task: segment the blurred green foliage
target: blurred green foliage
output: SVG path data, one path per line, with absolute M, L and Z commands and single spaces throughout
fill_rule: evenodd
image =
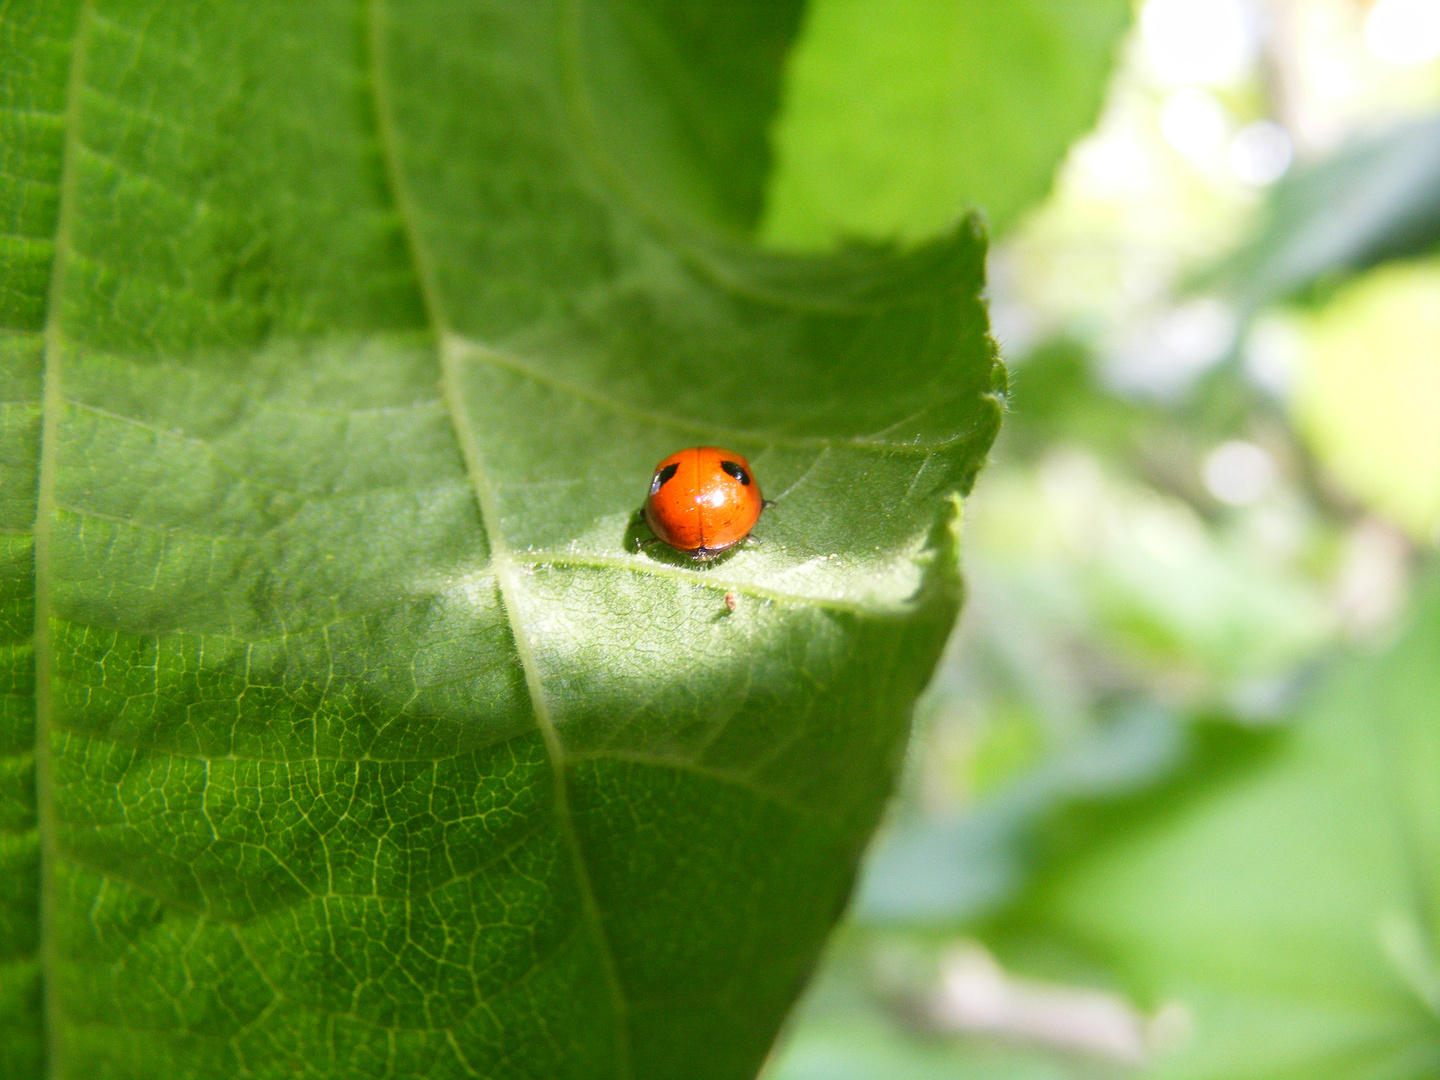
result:
M 1315 291 L 1387 261 L 1428 253 L 1440 245 L 1440 116 L 1428 116 L 1348 143 L 1335 154 L 1281 179 L 1267 197 L 1256 232 L 1209 276 L 1208 283 L 1223 289 L 1251 311 Z
M 904 794 L 872 852 L 847 925 L 766 1075 L 768 1080 L 1046 1080 L 1145 1076 L 1197 1080 L 1423 1080 L 1440 1070 L 1440 946 L 1440 583 L 1412 598 L 1433 547 L 1440 504 L 1440 283 L 1433 261 L 1440 190 L 1433 93 L 1363 57 L 1366 7 L 1343 0 L 1233 6 L 1253 21 L 1248 73 L 1213 84 L 1173 78 L 1140 32 L 1122 50 L 1099 126 L 1071 148 L 1052 195 L 1007 236 L 992 260 L 998 332 L 1011 366 L 1008 421 L 965 516 L 968 605 L 922 711 Z M 1323 64 L 1366 86 L 1373 107 L 1328 115 L 1335 87 L 1306 81 Z M 1155 0 L 1151 7 L 1205 38 L 1231 6 Z M 1255 144 L 1298 154 L 1264 182 L 1251 180 Z
M 982 933 L 1000 957 L 1026 970 L 1072 980 L 1088 969 L 1093 980 L 1119 989 L 1146 1013 L 1174 1002 L 1184 1009 L 1188 1039 L 1175 1046 L 1154 1046 L 1152 1077 L 1336 1080 L 1364 1076 L 1428 1076 L 1440 1067 L 1440 972 L 1435 948 L 1440 880 L 1440 592 L 1431 588 L 1404 640 L 1381 656 L 1353 658 L 1317 687 L 1293 724 L 1255 747 L 1240 739 L 1225 753 L 1147 798 L 1098 814 L 1083 837 L 1072 835 L 1023 898 Z
M 993 234 L 1003 233 L 1048 191 L 1053 173 L 1071 141 L 1094 122 L 1120 35 L 1130 18 L 1130 0 L 1022 0 L 958 3 L 951 0 L 813 0 L 789 67 L 784 101 L 774 135 L 776 159 L 761 236 L 776 247 L 823 248 L 844 237 L 917 239 L 933 234 L 971 207 L 983 208 Z

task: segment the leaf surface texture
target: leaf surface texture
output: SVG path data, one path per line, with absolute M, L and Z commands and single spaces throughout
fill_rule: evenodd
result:
M 820 262 L 763 257 L 744 240 L 758 216 L 781 61 L 799 20 L 797 5 L 592 2 L 243 3 L 16 0 L 0 12 L 0 867 L 0 1075 L 67 1077 L 745 1077 L 753 1074 L 847 895 L 857 858 L 888 792 L 909 717 L 959 605 L 953 498 L 968 488 L 998 425 L 1002 384 L 979 298 L 984 244 L 972 226 L 910 253 L 858 249 Z M 655 460 L 697 442 L 745 453 L 776 504 L 761 521 L 762 543 L 708 567 L 636 546 L 634 517 Z

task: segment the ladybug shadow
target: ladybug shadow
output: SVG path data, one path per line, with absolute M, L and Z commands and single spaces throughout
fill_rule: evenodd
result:
M 696 570 L 705 570 L 727 563 L 747 544 L 743 541 L 716 553 L 702 557 L 670 547 L 655 536 L 646 523 L 641 508 L 632 515 L 623 537 L 623 549 L 627 552 L 639 552 L 655 562 L 671 566 Z

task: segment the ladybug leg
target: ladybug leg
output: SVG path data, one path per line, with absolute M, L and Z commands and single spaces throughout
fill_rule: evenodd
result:
M 653 536 L 646 538 L 636 538 L 636 546 L 637 550 L 644 550 L 659 542 L 658 538 Z
M 762 510 L 770 508 L 776 505 L 775 500 L 766 499 L 762 499 Z

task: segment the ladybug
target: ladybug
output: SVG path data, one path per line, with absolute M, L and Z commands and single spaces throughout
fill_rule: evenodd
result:
M 692 447 L 673 454 L 657 464 L 643 510 L 644 520 L 657 539 L 700 560 L 710 559 L 748 537 L 767 504 L 744 456 L 717 447 Z

